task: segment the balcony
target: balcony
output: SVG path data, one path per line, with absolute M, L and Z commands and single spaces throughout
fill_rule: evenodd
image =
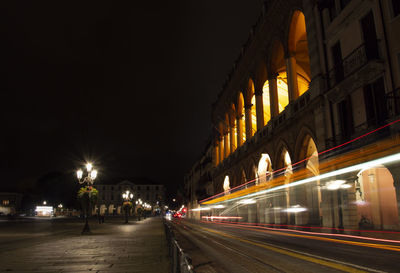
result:
M 379 59 L 378 41 L 375 42 L 365 43 L 362 44 L 354 50 L 339 63 L 334 66 L 334 68 L 329 71 L 329 82 L 330 88 L 332 88 L 357 71 L 364 66 L 370 61 Z

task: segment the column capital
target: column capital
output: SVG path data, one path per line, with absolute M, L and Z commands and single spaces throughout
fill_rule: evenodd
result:
M 258 96 L 262 96 L 263 94 L 263 90 L 261 89 L 256 89 L 255 91 L 255 95 Z
M 245 107 L 246 110 L 251 109 L 251 107 L 254 105 L 252 104 L 246 104 Z
M 279 74 L 280 73 L 270 73 L 272 74 L 268 74 L 268 80 L 276 80 Z

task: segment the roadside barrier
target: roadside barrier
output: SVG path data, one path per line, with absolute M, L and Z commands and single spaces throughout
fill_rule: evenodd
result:
M 191 258 L 186 254 L 185 254 L 183 250 L 179 245 L 175 238 L 174 233 L 172 229 L 169 224 L 167 224 L 165 220 L 164 218 L 164 223 L 165 231 L 167 239 L 168 251 L 169 249 L 169 255 L 171 259 L 171 272 L 174 273 L 195 273 L 191 260 Z

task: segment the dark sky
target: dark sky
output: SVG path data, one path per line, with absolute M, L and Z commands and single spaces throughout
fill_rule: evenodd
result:
M 211 105 L 215 100 L 225 79 L 249 34 L 250 29 L 262 11 L 262 0 L 245 1 L 219 0 L 192 1 L 188 0 L 152 1 L 1 1 L 0 25 L 2 78 L 1 83 L 1 184 L 28 183 L 51 171 L 73 172 L 86 159 L 94 162 L 103 178 L 144 176 L 167 185 L 173 191 L 196 159 L 200 156 L 211 131 Z

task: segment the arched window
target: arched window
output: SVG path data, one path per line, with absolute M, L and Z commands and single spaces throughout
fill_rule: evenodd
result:
M 238 101 L 238 115 L 240 118 L 240 123 L 238 127 L 239 127 L 241 136 L 240 137 L 241 142 L 240 144 L 244 143 L 246 140 L 246 126 L 245 117 L 244 104 L 244 100 L 243 95 L 240 91 Z
M 308 50 L 308 45 L 307 34 L 306 30 L 305 17 L 303 13 L 299 11 L 295 11 L 293 15 L 292 20 L 290 27 L 289 40 L 288 42 L 289 50 L 295 61 L 295 66 L 293 67 L 296 77 L 298 92 L 299 96 L 306 92 L 309 88 L 309 84 L 311 80 L 310 61 Z
M 286 62 L 284 56 L 284 52 L 282 44 L 278 41 L 275 41 L 273 45 L 272 55 L 271 62 L 271 66 L 272 74 L 276 76 L 276 83 L 278 103 L 278 113 L 282 112 L 288 104 L 289 102 L 288 83 L 287 79 L 286 66 Z
M 251 135 L 254 135 L 257 130 L 257 123 L 256 106 L 255 95 L 253 94 L 251 101 Z
M 269 92 L 270 92 L 269 88 L 269 84 L 268 80 L 266 81 L 265 82 L 263 88 L 263 109 L 264 121 L 264 125 L 266 125 L 269 121 L 271 119 L 270 100 L 270 96 Z
M 272 173 L 272 169 L 271 162 L 270 158 L 268 154 L 262 154 L 260 160 L 258 164 L 258 171 L 259 183 L 263 183 L 271 179 Z
M 288 87 L 287 80 L 287 75 L 286 71 L 282 71 L 278 73 L 277 81 L 278 91 L 278 97 L 279 109 L 279 113 L 282 112 L 289 103 Z

